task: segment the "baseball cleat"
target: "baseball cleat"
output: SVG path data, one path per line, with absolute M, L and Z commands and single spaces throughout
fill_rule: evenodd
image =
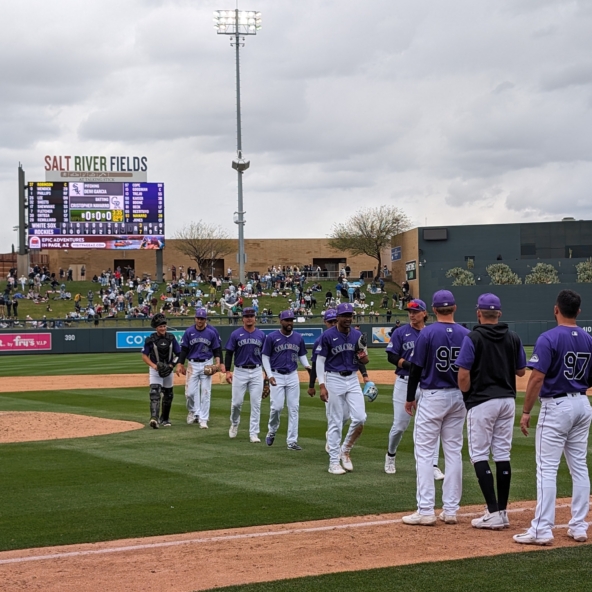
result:
M 259 443 L 261 442 L 260 438 L 256 435 L 250 435 L 250 443 Z
M 343 469 L 341 465 L 339 464 L 330 464 L 328 471 L 329 473 L 337 475 L 342 475 L 347 473 L 347 471 Z
M 395 461 L 395 457 L 393 456 L 391 457 L 388 453 L 385 455 L 385 459 L 384 470 L 386 474 L 395 474 L 396 472 Z
M 199 425 L 201 429 L 208 429 L 208 425 L 207 421 L 199 421 Z
M 267 446 L 272 446 L 274 442 L 275 438 L 275 433 L 268 433 L 266 437 L 266 442 Z
M 551 545 L 554 537 L 546 538 L 538 538 L 534 536 L 528 531 L 521 534 L 514 535 L 513 538 L 516 543 L 523 544 L 535 545 L 544 546 Z
M 149 423 L 150 427 L 151 427 L 154 429 L 158 429 L 159 425 L 158 424 L 158 420 L 152 417 Z
M 192 424 L 194 423 L 195 417 L 193 413 L 188 413 L 187 418 L 187 424 Z
M 298 445 L 298 444 L 294 442 L 287 445 L 287 449 L 290 450 L 298 451 L 302 450 L 302 447 Z
M 171 420 L 160 420 L 159 423 L 161 427 L 171 427 L 172 425 L 170 421 Z
M 417 512 L 410 515 L 402 517 L 402 523 L 410 525 L 417 525 L 432 526 L 436 525 L 437 519 L 436 514 L 428 515 L 422 515 Z
M 340 459 L 341 463 L 343 467 L 346 471 L 353 471 L 353 464 L 350 457 L 350 454 L 345 452 L 341 452 Z
M 201 424 L 200 419 L 199 421 L 199 416 L 195 415 L 192 423 L 195 424 Z
M 472 520 L 471 523 L 474 528 L 480 529 L 501 530 L 505 527 L 503 518 L 501 512 L 497 512 L 489 513 L 487 510 L 482 517 Z
M 229 431 L 229 438 L 231 438 L 232 439 L 237 437 L 238 429 L 238 425 L 231 425 Z
M 502 517 L 504 524 L 504 528 L 509 528 L 510 526 L 510 522 L 507 514 L 507 510 L 500 510 L 500 514 Z
M 434 466 L 433 470 L 434 474 L 434 480 L 439 481 L 444 479 L 445 477 L 444 473 L 440 470 L 438 466 Z
M 456 514 L 449 514 L 444 511 L 442 511 L 439 515 L 439 519 L 445 523 L 446 524 L 457 524 L 458 522 Z
M 570 527 L 567 532 L 567 536 L 577 542 L 586 542 L 588 537 L 586 533 L 582 533 L 576 534 Z

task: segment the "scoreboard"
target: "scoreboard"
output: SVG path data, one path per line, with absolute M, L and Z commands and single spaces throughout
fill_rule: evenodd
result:
M 164 245 L 164 184 L 139 182 L 29 182 L 28 187 L 29 221 L 28 225 L 29 247 L 35 249 L 58 248 L 143 249 L 161 249 Z

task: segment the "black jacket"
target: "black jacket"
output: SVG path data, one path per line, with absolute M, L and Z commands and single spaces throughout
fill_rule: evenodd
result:
M 467 337 L 473 342 L 475 353 L 475 358 L 470 371 L 471 386 L 469 391 L 463 394 L 467 409 L 474 407 L 490 399 L 516 397 L 516 371 L 520 369 L 517 365 L 522 344 L 518 335 L 514 332 L 509 330 L 507 324 L 503 323 L 493 324 L 476 325 Z

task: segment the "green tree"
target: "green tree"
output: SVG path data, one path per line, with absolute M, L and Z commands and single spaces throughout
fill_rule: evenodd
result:
M 456 267 L 451 269 L 446 272 L 446 278 L 455 278 L 451 286 L 466 286 L 475 285 L 475 279 L 473 273 L 460 267 Z
M 555 269 L 553 265 L 544 263 L 538 263 L 534 268 L 533 266 L 531 273 L 525 277 L 525 284 L 555 284 L 560 283 L 557 270 Z
M 353 256 L 364 254 L 377 260 L 378 275 L 382 274 L 382 265 L 381 252 L 385 247 L 390 246 L 392 237 L 405 231 L 411 227 L 411 221 L 402 210 L 394 206 L 381 206 L 376 208 L 368 208 L 358 211 L 346 222 L 334 225 L 332 232 L 329 236 L 329 245 L 335 250 L 348 252 Z
M 592 259 L 587 260 L 576 265 L 577 275 L 577 282 L 582 283 L 592 283 Z
M 490 277 L 492 285 L 515 285 L 523 283 L 518 275 L 512 271 L 510 267 L 506 264 L 492 264 L 486 267 L 486 272 Z
M 226 231 L 219 226 L 208 224 L 200 220 L 197 222 L 191 222 L 173 236 L 176 241 L 174 248 L 195 261 L 200 271 L 207 275 L 210 274 L 216 260 L 232 252 L 235 247 L 234 243 L 229 237 Z

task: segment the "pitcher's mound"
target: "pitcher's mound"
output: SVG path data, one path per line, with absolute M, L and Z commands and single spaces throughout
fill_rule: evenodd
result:
M 0 412 L 0 443 L 7 443 L 75 438 L 104 435 L 140 429 L 144 427 L 141 423 L 63 413 L 41 412 L 10 412 Z

